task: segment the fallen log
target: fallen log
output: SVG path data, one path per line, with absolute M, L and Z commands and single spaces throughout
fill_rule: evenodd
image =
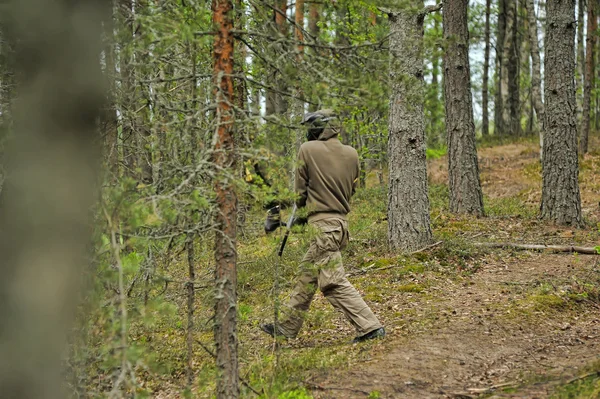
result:
M 510 248 L 524 250 L 549 250 L 555 252 L 577 253 L 581 254 L 594 255 L 600 255 L 595 247 L 568 246 L 560 245 L 532 244 L 501 243 L 476 243 L 473 245 L 477 246 L 493 248 Z

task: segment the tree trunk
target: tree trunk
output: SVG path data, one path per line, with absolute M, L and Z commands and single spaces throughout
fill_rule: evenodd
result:
M 187 356 L 186 379 L 186 387 L 188 391 L 192 389 L 194 377 L 193 361 L 194 337 L 194 327 L 195 285 L 194 287 L 196 276 L 195 278 L 194 249 L 194 234 L 189 234 L 187 238 L 186 245 L 188 257 L 188 281 L 186 285 L 187 295 L 187 328 L 186 335 Z
M 546 46 L 544 68 L 546 77 L 544 90 L 545 98 L 545 123 L 544 156 L 542 164 L 542 193 L 541 216 L 562 225 L 582 226 L 580 194 L 578 180 L 577 133 L 574 80 L 575 68 L 574 50 L 575 38 L 575 0 L 548 0 L 547 7 Z
M 236 151 L 234 139 L 234 89 L 232 76 L 234 69 L 234 47 L 232 11 L 233 7 L 231 0 L 213 0 L 212 4 L 214 25 L 218 30 L 215 36 L 213 59 L 214 63 L 214 77 L 217 127 L 214 140 L 215 145 L 213 162 L 220 171 L 215 178 L 216 225 L 217 231 L 215 238 L 215 330 L 217 381 L 216 398 L 221 399 L 236 399 L 239 395 L 238 377 L 237 334 L 237 322 L 236 318 L 237 302 L 237 275 L 236 264 L 237 260 L 236 241 L 237 213 L 237 197 L 234 183 L 231 177 L 236 175 Z
M 304 0 L 296 0 L 295 7 L 295 37 L 298 42 L 296 50 L 297 50 L 300 60 L 304 51 L 303 40 L 304 42 L 304 36 L 302 28 L 304 27 Z
M 576 93 L 577 115 L 578 124 L 580 123 L 583 109 L 583 88 L 585 55 L 584 46 L 584 32 L 585 24 L 584 20 L 585 8 L 585 0 L 578 0 L 577 39 L 577 59 L 576 64 L 577 64 L 575 84 Z
M 506 26 L 503 46 L 501 51 L 503 52 L 502 59 L 503 62 L 501 84 L 502 103 L 503 107 L 502 112 L 502 124 L 504 129 L 503 133 L 517 136 L 521 134 L 520 119 L 519 86 L 519 61 L 517 37 L 517 11 L 516 0 L 505 0 Z
M 506 14 L 505 12 L 506 0 L 498 0 L 497 32 L 496 37 L 496 71 L 495 75 L 496 81 L 495 97 L 494 102 L 494 135 L 505 135 L 505 128 L 503 124 L 503 110 L 505 105 L 504 102 L 503 90 L 507 91 L 507 88 L 503 87 L 503 77 L 505 74 L 505 65 L 503 49 L 506 33 Z
M 389 246 L 393 249 L 408 251 L 428 245 L 432 238 L 430 222 L 424 126 L 423 95 L 424 88 L 422 47 L 423 43 L 423 17 L 417 10 L 408 8 L 389 15 L 390 25 L 390 51 L 391 55 L 390 76 L 392 91 L 390 102 L 388 156 L 389 154 L 388 221 L 388 236 Z
M 286 18 L 287 10 L 287 0 L 276 0 L 276 7 L 279 11 L 275 11 L 275 21 L 277 29 L 281 39 L 287 39 L 289 35 L 289 25 Z M 287 88 L 286 76 L 281 76 L 279 73 L 276 78 L 277 86 L 276 84 L 277 89 L 280 93 L 275 93 L 275 113 L 282 115 L 287 113 L 289 104 L 287 98 L 280 92 L 285 92 Z M 287 47 L 284 43 L 277 47 L 282 54 L 288 51 Z
M 486 0 L 485 23 L 485 28 L 484 37 L 485 43 L 484 56 L 484 60 L 482 84 L 482 136 L 485 137 L 489 136 L 489 107 L 488 103 L 489 83 L 489 68 L 490 46 L 490 18 L 491 0 Z
M 596 39 L 597 21 L 595 9 L 595 1 L 588 1 L 586 48 L 586 55 L 584 77 L 584 85 L 583 108 L 580 139 L 579 144 L 579 154 L 584 155 L 588 150 L 588 140 L 591 122 L 591 96 L 595 81 L 594 53 L 596 46 Z
M 532 65 L 532 76 L 531 89 L 532 101 L 538 122 L 541 125 L 539 129 L 540 141 L 540 148 L 543 149 L 544 115 L 544 104 L 542 99 L 541 78 L 541 65 L 537 26 L 537 20 L 535 12 L 534 0 L 526 0 L 527 13 L 529 24 L 529 32 L 530 46 Z M 542 150 L 540 154 L 540 160 L 543 155 L 543 151 Z
M 114 19 L 112 3 L 110 1 L 110 12 L 107 19 L 103 22 L 105 42 L 104 51 L 106 63 L 105 75 L 107 83 L 107 103 L 105 106 L 102 119 L 103 125 L 103 131 L 105 138 L 105 157 L 107 164 L 107 168 L 111 175 L 111 179 L 115 182 L 119 175 L 119 166 L 118 127 L 118 123 L 116 109 L 116 81 L 117 75 L 115 53 L 114 28 Z
M 320 20 L 320 11 L 321 7 L 320 3 L 316 2 L 311 2 L 309 8 L 308 31 L 310 35 L 314 40 L 318 40 L 320 33 L 320 27 L 317 25 Z M 317 103 L 311 102 L 309 105 L 309 111 L 313 112 L 317 111 L 318 107 Z M 316 54 L 316 49 L 314 51 Z
M 468 45 L 469 38 L 467 12 L 468 0 L 445 0 L 443 12 L 443 26 L 445 47 L 444 58 L 444 76 L 447 142 L 448 147 L 450 206 L 450 211 L 457 213 L 467 213 L 482 216 L 484 212 L 482 191 L 480 186 L 477 152 L 475 142 L 475 128 L 473 114 Z
M 304 49 L 303 43 L 304 39 L 303 26 L 304 28 L 304 0 L 296 0 L 295 7 L 295 38 L 298 43 L 296 46 L 297 60 L 300 65 L 303 61 Z M 300 80 L 298 80 L 295 90 L 297 98 L 295 101 L 295 116 L 300 121 L 303 116 L 305 108 L 305 102 L 299 99 L 302 98 L 303 94 Z M 304 138 L 303 132 L 298 128 L 295 133 L 295 152 L 297 154 Z M 295 164 L 293 169 L 295 172 Z

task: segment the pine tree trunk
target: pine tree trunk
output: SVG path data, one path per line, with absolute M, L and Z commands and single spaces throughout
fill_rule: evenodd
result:
M 503 123 L 504 103 L 503 89 L 506 92 L 508 88 L 503 86 L 503 77 L 505 74 L 505 65 L 503 48 L 506 35 L 506 15 L 505 11 L 506 7 L 506 0 L 498 0 L 497 32 L 496 35 L 496 71 L 495 75 L 496 83 L 494 105 L 494 135 L 505 135 L 505 127 Z
M 295 33 L 295 38 L 298 42 L 296 46 L 297 60 L 300 65 L 303 62 L 304 50 L 304 44 L 303 46 L 304 36 L 303 30 L 304 24 L 304 0 L 296 0 L 295 7 L 295 25 L 294 29 Z M 296 119 L 301 120 L 305 109 L 305 102 L 299 99 L 302 98 L 303 94 L 300 80 L 298 80 L 295 90 L 298 99 L 294 100 L 295 104 L 295 115 Z M 297 154 L 304 138 L 303 132 L 298 128 L 295 133 L 295 152 Z M 294 169 L 295 171 L 295 164 Z
M 189 234 L 187 238 L 186 245 L 188 260 L 188 282 L 186 283 L 187 299 L 187 326 L 186 337 L 187 355 L 186 378 L 186 388 L 190 391 L 193 385 L 194 377 L 193 357 L 194 353 L 194 322 L 195 300 L 195 263 L 194 259 L 195 255 L 194 250 L 194 234 Z
M 103 128 L 105 139 L 105 157 L 107 164 L 108 170 L 111 174 L 111 178 L 115 181 L 119 175 L 118 123 L 116 109 L 116 81 L 117 75 L 115 53 L 114 30 L 114 19 L 112 3 L 110 1 L 110 8 L 109 17 L 103 22 L 105 42 L 104 51 L 106 63 L 105 75 L 107 83 L 107 103 L 104 109 L 102 120 Z
M 275 11 L 275 21 L 277 29 L 281 39 L 288 38 L 289 25 L 286 18 L 287 10 L 287 0 L 276 0 L 276 7 L 279 11 Z M 288 99 L 283 95 L 281 93 L 287 91 L 287 86 L 286 77 L 278 74 L 276 78 L 277 86 L 279 93 L 275 93 L 275 112 L 279 115 L 283 115 L 287 113 L 289 104 L 288 103 Z M 283 43 L 278 49 L 282 53 L 289 51 Z
M 308 31 L 311 37 L 311 39 L 318 40 L 320 33 L 320 27 L 317 25 L 320 20 L 320 3 L 316 2 L 311 2 L 309 8 Z M 309 111 L 313 112 L 317 111 L 318 105 L 313 102 L 309 103 Z M 314 52 L 316 53 L 316 49 Z
M 537 27 L 537 20 L 535 12 L 534 0 L 527 0 L 526 4 L 527 8 L 529 38 L 532 64 L 532 76 L 531 89 L 532 101 L 538 122 L 541 125 L 539 129 L 540 141 L 540 148 L 543 149 L 544 115 L 544 104 L 542 99 L 541 78 L 541 63 Z M 543 157 L 543 150 L 539 156 Z
M 443 12 L 443 25 L 445 46 L 444 59 L 444 74 L 446 121 L 446 126 L 448 149 L 450 205 L 450 211 L 457 213 L 467 213 L 479 216 L 484 214 L 482 192 L 479 177 L 478 161 L 475 140 L 475 128 L 473 114 L 468 46 L 469 37 L 467 13 L 468 0 L 445 0 Z
M 516 0 L 505 0 L 506 22 L 506 27 L 503 46 L 502 49 L 503 53 L 502 60 L 504 64 L 502 68 L 502 77 L 501 84 L 503 109 L 502 114 L 504 133 L 514 136 L 521 135 L 520 118 L 519 87 L 519 61 L 517 37 L 517 7 Z
M 423 45 L 423 18 L 417 10 L 408 8 L 397 13 L 390 14 L 390 51 L 391 55 L 390 78 L 392 85 L 392 92 L 390 102 L 388 154 L 389 158 L 388 217 L 388 239 L 390 248 L 399 250 L 408 251 L 428 245 L 432 238 L 430 222 L 424 127 L 423 94 L 424 89 L 422 43 Z
M 588 1 L 586 48 L 586 53 L 584 77 L 584 83 L 583 108 L 580 139 L 579 144 L 579 154 L 584 155 L 588 150 L 588 140 L 591 122 L 591 95 L 595 80 L 594 54 L 596 46 L 596 39 L 597 21 L 595 9 L 595 1 Z
M 230 177 L 236 175 L 236 151 L 234 137 L 234 88 L 232 76 L 234 69 L 234 47 L 232 11 L 233 7 L 231 0 L 212 0 L 213 25 L 219 29 L 215 37 L 213 54 L 215 87 L 216 115 L 218 126 L 215 136 L 214 163 L 220 171 L 215 178 L 216 225 L 217 231 L 215 238 L 215 331 L 217 379 L 216 398 L 221 399 L 236 399 L 239 395 L 238 383 L 237 328 L 236 312 L 237 308 L 237 273 L 236 264 L 237 260 L 236 241 L 237 215 L 237 198 L 234 183 Z
M 583 88 L 585 56 L 584 43 L 584 34 L 585 24 L 584 20 L 585 8 L 585 0 L 578 0 L 577 39 L 577 47 L 576 74 L 575 85 L 576 93 L 577 115 L 578 124 L 579 122 L 580 124 L 583 110 Z
M 542 193 L 541 216 L 562 225 L 582 226 L 580 194 L 578 180 L 577 133 L 574 79 L 575 69 L 574 49 L 575 41 L 575 0 L 549 0 L 547 6 L 546 47 L 544 65 L 546 79 L 544 88 L 545 98 L 545 123 L 544 156 L 542 164 Z
M 489 84 L 489 69 L 490 47 L 490 20 L 491 0 L 486 0 L 485 23 L 485 30 L 484 34 L 485 38 L 484 60 L 482 84 L 482 136 L 485 137 L 489 136 L 489 106 L 488 102 Z

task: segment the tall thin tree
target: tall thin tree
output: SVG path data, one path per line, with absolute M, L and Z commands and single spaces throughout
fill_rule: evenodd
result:
M 532 75 L 531 90 L 533 106 L 535 110 L 537 118 L 539 124 L 543 125 L 544 119 L 544 104 L 542 99 L 541 76 L 541 66 L 536 16 L 534 2 L 533 0 L 526 0 L 528 23 L 528 33 L 530 44 L 530 49 L 532 64 Z M 540 144 L 540 148 L 543 149 L 543 135 L 544 129 L 541 125 L 539 130 Z M 543 151 L 542 150 L 539 157 L 543 157 Z
M 505 129 L 503 121 L 503 111 L 505 106 L 503 92 L 508 89 L 503 87 L 503 77 L 505 74 L 505 64 L 503 48 L 506 34 L 506 15 L 505 11 L 506 7 L 506 0 L 498 0 L 497 24 L 495 52 L 496 56 L 495 87 L 494 110 L 494 135 L 502 135 L 505 133 Z
M 561 225 L 582 226 L 580 191 L 578 181 L 577 133 L 574 78 L 575 74 L 575 0 L 549 0 L 547 4 L 545 52 L 544 68 L 546 76 L 544 90 L 546 103 L 545 122 L 544 155 L 542 165 L 542 191 L 541 216 Z
M 584 47 L 585 15 L 585 6 L 586 0 L 577 0 L 578 17 L 577 20 L 577 49 L 576 66 L 575 87 L 576 91 L 577 113 L 578 122 L 579 124 L 583 109 L 583 85 L 584 75 L 585 53 Z
M 477 153 L 475 142 L 475 127 L 474 123 L 470 77 L 468 20 L 467 16 L 468 0 L 445 0 L 443 11 L 443 26 L 445 50 L 444 55 L 444 91 L 446 114 L 446 126 L 448 150 L 449 174 L 450 208 L 451 212 L 474 214 L 480 216 L 484 214 L 483 198 L 479 176 Z
M 489 69 L 490 49 L 491 45 L 490 40 L 490 24 L 491 4 L 491 0 L 486 0 L 484 38 L 485 43 L 484 54 L 484 59 L 482 83 L 482 136 L 489 136 L 489 106 L 488 102 L 489 86 Z
M 212 0 L 213 21 L 216 31 L 213 52 L 214 99 L 216 104 L 215 121 L 214 158 L 217 174 L 214 185 L 216 200 L 215 273 L 215 325 L 214 329 L 216 348 L 217 384 L 217 399 L 236 399 L 239 395 L 237 345 L 238 347 L 236 314 L 237 308 L 237 257 L 236 240 L 237 218 L 237 196 L 232 178 L 236 173 L 236 150 L 234 138 L 234 88 L 232 75 L 234 70 L 233 5 L 231 0 Z
M 595 85 L 595 67 L 594 65 L 597 35 L 597 22 L 595 0 L 589 0 L 587 6 L 587 23 L 585 64 L 584 77 L 584 83 L 583 108 L 579 146 L 579 154 L 584 155 L 588 150 L 588 140 L 591 122 L 591 99 L 592 91 Z

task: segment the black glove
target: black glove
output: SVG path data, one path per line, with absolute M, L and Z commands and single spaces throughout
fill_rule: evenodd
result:
M 267 211 L 267 216 L 264 227 L 266 235 L 275 231 L 280 227 L 285 224 L 281 222 L 280 213 L 280 206 L 275 206 Z

